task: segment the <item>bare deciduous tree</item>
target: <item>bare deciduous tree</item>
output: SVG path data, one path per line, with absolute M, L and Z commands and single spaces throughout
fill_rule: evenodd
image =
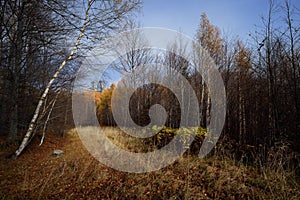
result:
M 83 21 L 82 25 L 79 31 L 79 33 L 71 50 L 66 58 L 59 66 L 55 71 L 48 83 L 39 100 L 32 119 L 29 125 L 29 127 L 19 147 L 11 157 L 18 157 L 22 152 L 28 144 L 33 135 L 33 131 L 37 123 L 38 118 L 40 114 L 42 106 L 53 84 L 56 80 L 62 70 L 64 70 L 68 62 L 72 61 L 76 57 L 74 53 L 78 52 L 80 45 L 86 49 L 82 42 L 83 38 L 87 41 L 91 40 L 97 41 L 97 39 L 102 39 L 116 29 L 129 14 L 136 9 L 140 2 L 138 1 L 128 1 L 124 2 L 120 1 L 102 1 L 88 0 L 86 2 L 84 14 L 83 19 L 79 15 L 78 19 L 82 19 Z M 64 18 L 66 18 L 65 14 L 67 13 L 65 11 L 59 14 Z M 72 12 L 71 15 L 75 15 Z

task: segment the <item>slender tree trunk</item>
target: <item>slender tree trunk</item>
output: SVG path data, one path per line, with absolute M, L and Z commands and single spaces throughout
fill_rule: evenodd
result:
M 53 101 L 50 109 L 46 119 L 44 123 L 43 129 L 43 133 L 39 146 L 41 146 L 43 144 L 46 132 L 47 125 L 50 119 L 50 117 L 52 113 L 54 107 L 58 97 L 61 91 L 62 90 L 59 90 L 56 95 L 54 100 Z
M 10 122 L 9 139 L 13 140 L 16 139 L 17 134 L 18 130 L 18 102 L 19 95 L 20 75 L 21 64 L 22 54 L 22 45 L 23 47 L 22 40 L 22 26 L 20 22 L 18 22 L 16 37 L 17 37 L 15 42 L 14 40 L 11 44 L 12 46 L 11 55 L 10 53 L 11 59 L 10 65 L 13 66 L 12 72 L 13 71 L 13 78 L 11 90 L 12 90 L 12 97 L 11 95 L 12 103 L 12 109 L 10 113 Z
M 243 95 L 242 97 L 242 121 L 243 137 L 243 144 L 245 144 L 247 140 L 246 139 L 246 129 L 247 131 L 246 126 L 246 120 L 245 105 L 245 99 Z
M 211 84 L 210 81 L 211 81 L 210 76 L 210 69 L 208 69 L 208 78 L 207 76 L 208 81 L 207 86 L 208 84 L 207 89 L 207 103 L 206 107 L 207 105 L 206 110 L 206 125 L 207 127 L 210 123 L 211 117 L 210 109 L 211 111 L 211 105 L 210 92 L 211 94 L 210 88 L 209 88 Z
M 287 16 L 287 22 L 289 33 L 290 46 L 291 58 L 291 63 L 293 74 L 292 73 L 293 78 L 292 82 L 293 86 L 293 91 L 295 106 L 296 111 L 297 123 L 300 123 L 300 108 L 298 96 L 298 83 L 297 74 L 299 74 L 299 68 L 296 63 L 295 44 L 295 36 L 293 32 L 293 28 L 292 21 L 290 5 L 288 0 L 285 1 Z
M 239 144 L 243 144 L 244 137 L 243 128 L 243 110 L 242 112 L 243 106 L 243 102 L 241 83 L 241 73 L 239 73 L 238 82 L 238 95 L 239 99 L 238 103 L 239 107 Z
M 269 145 L 273 144 L 275 140 L 276 131 L 275 110 L 274 111 L 275 105 L 275 98 L 276 98 L 274 94 L 275 88 L 274 74 L 275 72 L 271 56 L 272 51 L 271 42 L 272 38 L 271 21 L 272 13 L 274 4 L 273 0 L 270 0 L 270 6 L 268 15 L 266 39 L 266 67 L 267 71 L 268 87 L 268 109 L 269 129 L 269 136 L 268 141 Z
M 200 112 L 199 110 L 200 116 L 200 125 L 204 127 L 204 120 L 203 118 L 204 114 L 203 116 L 204 104 L 205 88 L 205 83 L 203 78 L 201 78 L 201 83 L 202 87 L 201 91 L 200 102 L 201 103 L 200 108 Z
M 47 95 L 53 83 L 54 82 L 61 71 L 70 60 L 72 60 L 75 53 L 82 38 L 88 23 L 89 19 L 89 11 L 94 1 L 91 0 L 88 2 L 88 6 L 86 10 L 84 23 L 81 29 L 78 37 L 67 59 L 64 60 L 54 74 L 50 80 L 39 101 L 35 111 L 32 119 L 29 125 L 29 127 L 24 137 L 20 146 L 19 147 L 12 156 L 13 158 L 17 158 L 23 151 L 28 144 L 32 135 L 34 128 L 35 128 L 38 117 L 40 115 L 40 111 Z

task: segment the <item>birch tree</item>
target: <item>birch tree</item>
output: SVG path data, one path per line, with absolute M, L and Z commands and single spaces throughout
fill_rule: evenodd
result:
M 220 66 L 222 58 L 223 53 L 223 40 L 221 37 L 221 33 L 218 27 L 214 26 L 207 17 L 207 16 L 204 12 L 201 16 L 201 18 L 196 34 L 196 43 L 198 43 L 211 57 L 217 66 Z M 202 123 L 205 127 L 208 123 L 209 125 L 210 117 L 210 105 L 211 101 L 209 95 L 209 91 L 205 84 L 203 78 L 202 81 L 202 91 L 203 93 L 201 98 L 202 116 L 203 116 Z M 200 51 L 199 53 L 198 53 L 200 57 L 199 61 L 202 62 L 203 60 L 203 53 L 202 55 Z M 202 66 L 200 67 L 205 67 L 205 63 L 198 63 Z M 210 73 L 207 70 L 206 73 Z M 209 74 L 208 76 L 208 82 L 209 80 Z M 204 71 L 206 70 L 205 68 Z
M 34 128 L 36 127 L 38 118 L 41 113 L 42 107 L 49 92 L 52 86 L 58 78 L 60 73 L 65 69 L 67 64 L 78 56 L 78 52 L 83 52 L 82 49 L 85 49 L 85 51 L 91 47 L 89 42 L 93 42 L 98 41 L 103 39 L 110 34 L 118 30 L 121 24 L 131 13 L 137 9 L 140 2 L 135 0 L 129 1 L 119 1 L 113 0 L 109 1 L 99 0 L 100 1 L 92 0 L 88 0 L 85 3 L 84 16 L 80 16 L 76 19 L 82 19 L 82 25 L 79 29 L 79 33 L 75 40 L 74 44 L 68 55 L 61 63 L 57 68 L 49 81 L 40 98 L 37 105 L 33 116 L 31 120 L 27 131 L 19 147 L 11 157 L 16 158 L 21 154 L 25 148 L 29 143 L 31 139 L 34 135 Z M 64 18 L 67 19 L 66 10 L 59 14 Z M 78 28 L 75 23 L 69 22 Z M 75 12 L 78 10 L 72 10 Z M 75 15 L 73 12 L 71 15 Z

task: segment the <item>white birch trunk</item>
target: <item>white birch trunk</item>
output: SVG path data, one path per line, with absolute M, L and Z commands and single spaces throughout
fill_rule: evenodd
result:
M 201 83 L 202 87 L 200 101 L 201 105 L 200 106 L 200 112 L 199 110 L 200 116 L 200 125 L 204 127 L 204 121 L 203 116 L 204 112 L 203 114 L 204 110 L 204 105 L 205 101 L 204 103 L 205 99 L 204 101 L 205 91 L 205 82 L 203 78 L 202 77 Z
M 206 125 L 207 127 L 210 123 L 211 115 L 210 111 L 211 105 L 210 93 L 211 95 L 210 87 L 211 83 L 209 82 L 211 81 L 210 74 L 210 70 L 208 67 L 207 72 L 208 72 L 207 75 L 208 73 L 207 78 L 208 79 L 207 83 L 208 81 L 207 86 L 208 84 L 207 91 L 207 100 L 206 115 Z
M 43 133 L 42 138 L 39 145 L 40 146 L 43 144 L 46 132 L 47 125 L 51 115 L 56 102 L 59 94 L 60 94 L 61 90 L 60 89 L 55 97 L 54 101 L 53 101 L 49 112 L 45 121 L 43 128 Z

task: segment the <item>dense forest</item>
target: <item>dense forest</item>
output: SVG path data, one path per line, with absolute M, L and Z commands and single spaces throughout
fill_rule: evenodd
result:
M 223 78 L 227 96 L 226 122 L 222 133 L 241 144 L 273 146 L 286 143 L 292 146 L 294 150 L 298 150 L 300 119 L 300 71 L 299 67 L 300 57 L 298 8 L 286 1 L 279 5 L 270 0 L 269 8 L 255 32 L 250 34 L 251 42 L 246 43 L 237 37 L 228 36 L 211 23 L 205 12 L 201 16 L 197 31 L 194 37 L 195 54 L 192 61 L 188 61 L 180 56 L 180 52 L 185 50 L 184 46 L 175 41 L 168 50 L 158 57 L 151 50 L 143 49 L 144 41 L 141 35 L 129 36 L 128 43 L 134 51 L 130 52 L 126 55 L 120 55 L 119 63 L 114 63 L 114 69 L 120 72 L 132 72 L 137 65 L 154 62 L 159 59 L 168 67 L 179 71 L 189 81 L 197 95 L 201 114 L 200 125 L 205 128 L 210 116 L 210 98 L 205 82 L 199 74 L 193 72 L 192 65 L 201 65 L 200 52 L 197 45 L 205 49 L 213 59 Z M 72 85 L 81 62 L 88 50 L 92 48 L 91 42 L 100 41 L 107 36 L 123 30 L 133 29 L 135 25 L 133 12 L 139 9 L 139 2 L 130 1 L 126 2 L 118 1 L 96 2 L 90 1 L 92 11 L 88 21 L 84 20 L 85 16 L 79 12 L 83 9 L 75 1 L 69 2 L 43 1 L 39 2 L 31 1 L 1 1 L 1 91 L 0 95 L 1 103 L 0 134 L 10 140 L 22 138 L 29 125 L 41 95 L 48 88 L 50 92 L 43 98 L 42 107 L 33 128 L 33 132 L 49 129 L 55 129 L 61 131 L 72 127 L 71 102 Z M 155 85 L 147 85 L 137 90 L 132 97 L 130 106 L 132 119 L 139 125 L 145 125 L 149 123 L 148 111 L 151 105 L 158 103 L 164 106 L 168 114 L 166 126 L 176 128 L 180 122 L 179 104 L 168 89 Z M 96 96 L 98 117 L 101 125 L 110 126 L 115 126 L 110 107 L 110 100 L 115 86 L 111 84 L 110 88 L 94 87 L 99 92 Z M 77 43 L 73 48 L 72 37 L 77 38 L 78 32 L 82 33 Z M 56 74 L 58 67 L 64 60 L 67 64 Z M 55 79 L 49 87 L 49 82 L 55 75 Z M 284 23 L 275 23 L 279 20 Z M 73 52 L 75 46 L 77 52 Z
M 24 136 L 28 128 L 25 138 L 21 146 L 23 150 L 37 130 L 45 130 L 48 121 L 53 122 L 54 127 L 61 127 L 56 132 L 72 127 L 71 111 L 65 102 L 69 102 L 73 82 L 79 67 L 80 59 L 84 58 L 88 49 L 92 48 L 94 42 L 101 41 L 110 35 L 122 30 L 126 23 L 140 7 L 140 1 L 88 1 L 84 2 L 72 1 L 7 1 L 3 0 L 1 4 L 1 93 L 1 135 L 13 140 Z
M 195 38 L 195 54 L 190 62 L 179 55 L 185 50 L 184 45 L 180 45 L 180 41 L 175 41 L 168 50 L 158 57 L 148 50 L 131 52 L 120 58 L 119 62 L 113 66 L 117 71 L 126 72 L 134 72 L 134 67 L 141 63 L 162 62 L 165 66 L 177 70 L 184 75 L 196 92 L 200 110 L 200 125 L 205 128 L 210 116 L 210 102 L 208 89 L 201 75 L 194 70 L 193 66 L 202 64 L 201 53 L 197 47 L 198 43 L 205 49 L 214 60 L 223 79 L 227 97 L 227 105 L 226 122 L 222 133 L 241 145 L 265 146 L 269 147 L 287 144 L 298 152 L 299 134 L 299 60 L 299 37 L 297 20 L 296 9 L 287 2 L 276 8 L 274 4 L 270 4 L 270 8 L 267 17 L 263 19 L 263 27 L 250 36 L 253 40 L 250 44 L 246 44 L 237 37 L 231 38 L 220 31 L 218 27 L 211 24 L 205 13 L 202 14 Z M 130 101 L 130 112 L 133 119 L 138 125 L 145 126 L 150 122 L 148 111 L 152 105 L 159 103 L 167 110 L 168 116 L 165 126 L 173 128 L 180 127 L 180 105 L 173 93 L 163 86 L 152 84 L 148 84 L 136 90 Z M 102 126 L 116 126 L 111 109 L 111 97 L 116 85 L 112 84 L 109 88 L 93 87 L 97 92 L 96 97 L 98 118 Z M 142 35 L 129 37 L 130 44 L 135 44 L 143 39 L 136 39 Z M 276 26 L 274 20 L 278 18 L 286 23 Z M 142 74 L 135 73 L 137 77 Z M 143 44 L 139 44 L 141 49 Z
M 199 13 L 199 21 L 196 33 L 193 36 L 192 52 L 188 59 L 183 56 L 187 50 L 180 37 L 171 43 L 167 49 L 150 49 L 142 32 L 138 13 L 142 13 L 143 2 L 139 0 L 84 0 L 42 0 L 38 1 L 24 0 L 0 0 L 0 163 L 1 181 L 0 197 L 35 198 L 47 197 L 52 198 L 68 198 L 85 197 L 81 186 L 88 188 L 91 196 L 98 194 L 97 198 L 118 198 L 118 195 L 137 198 L 149 198 L 150 193 L 165 198 L 177 197 L 181 199 L 192 197 L 192 193 L 182 191 L 182 187 L 199 189 L 199 182 L 203 183 L 199 194 L 195 192 L 195 198 L 214 199 L 222 198 L 241 199 L 260 199 L 297 197 L 300 193 L 298 182 L 300 171 L 300 147 L 300 9 L 288 0 L 281 1 L 269 0 L 268 9 L 257 26 L 249 26 L 248 40 L 242 39 L 238 36 L 228 34 L 212 23 L 206 13 Z M 118 59 L 109 64 L 107 73 L 96 81 L 85 83 L 89 86 L 81 93 L 88 99 L 92 98 L 96 113 L 97 123 L 106 130 L 110 140 L 135 152 L 145 152 L 161 148 L 174 138 L 183 121 L 187 121 L 183 130 L 187 133 L 197 135 L 182 160 L 176 161 L 173 165 L 141 178 L 137 176 L 114 171 L 94 162 L 75 134 L 74 107 L 75 81 L 81 78 L 80 68 L 95 47 L 107 47 L 106 39 L 121 33 L 126 37 L 122 44 L 131 50 L 123 54 L 114 49 Z M 204 63 L 212 61 L 216 69 L 220 73 L 226 94 L 226 116 L 220 139 L 205 161 L 195 161 L 193 155 L 197 155 L 204 138 L 210 134 L 208 129 L 212 116 L 212 92 L 204 75 L 195 69 L 203 68 L 202 73 L 207 73 Z M 119 130 L 118 119 L 130 128 L 129 117 L 137 126 L 144 127 L 152 123 L 151 130 L 158 133 L 150 138 L 139 139 L 124 136 L 124 132 Z M 148 65 L 160 66 L 158 73 L 162 76 L 167 74 L 172 87 L 188 100 L 185 105 L 174 93 L 172 89 L 166 86 L 149 82 L 156 74 L 150 74 L 147 68 L 139 68 Z M 190 93 L 169 75 L 175 72 L 179 73 L 186 81 L 196 95 L 196 102 L 191 100 Z M 66 150 L 64 157 L 47 158 L 55 146 Z M 82 120 L 80 126 L 90 131 L 94 123 L 87 118 Z M 131 77 L 131 83 L 111 79 L 118 74 Z M 174 181 L 185 179 L 173 185 L 173 190 L 165 186 L 166 182 L 171 182 L 170 177 L 177 177 Z M 197 116 L 192 115 L 187 119 L 183 119 L 183 110 L 199 112 Z M 130 114 L 123 116 L 123 112 L 113 113 L 113 107 L 122 110 L 128 107 Z M 124 105 L 124 95 L 133 90 L 128 105 Z M 91 189 L 91 183 L 97 183 L 102 193 L 98 193 Z M 155 109 L 164 108 L 166 116 L 155 115 Z M 36 174 L 23 170 L 24 166 L 33 166 L 29 169 Z M 239 175 L 230 175 L 230 168 Z M 20 179 L 23 185 L 14 188 Z M 144 185 L 143 180 L 148 180 L 150 185 Z M 18 158 L 25 149 L 24 158 Z M 7 180 L 13 180 L 4 189 Z M 97 171 L 108 175 L 98 176 Z M 190 118 L 199 123 L 189 123 Z M 64 191 L 56 191 L 59 185 Z M 35 158 L 37 162 L 32 162 L 30 158 Z M 187 168 L 187 173 L 179 174 Z M 104 188 L 106 181 L 110 187 Z M 141 188 L 133 188 L 136 183 Z M 50 184 L 48 192 L 46 185 Z M 215 180 L 222 181 L 215 184 Z

